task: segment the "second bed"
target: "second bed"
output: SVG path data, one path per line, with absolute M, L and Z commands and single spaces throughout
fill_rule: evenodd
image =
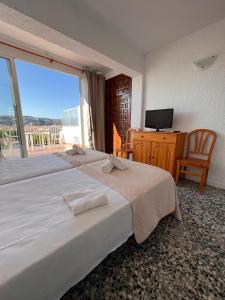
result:
M 84 155 L 78 154 L 71 156 L 67 155 L 66 152 L 62 153 L 57 153 L 53 154 L 27 158 L 15 159 L 4 160 L 0 161 L 0 185 L 6 184 L 20 180 L 26 179 L 51 173 L 63 170 L 81 166 L 83 164 L 91 163 L 97 161 L 105 159 L 108 155 L 105 153 L 97 151 L 90 149 L 86 149 Z

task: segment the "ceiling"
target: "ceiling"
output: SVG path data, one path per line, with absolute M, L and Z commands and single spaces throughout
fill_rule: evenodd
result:
M 225 17 L 225 0 L 74 0 L 0 0 L 0 36 L 5 35 L 17 41 L 39 49 L 43 52 L 62 57 L 83 67 L 94 69 L 102 73 L 106 73 L 112 70 L 117 71 L 135 76 L 142 73 L 144 69 L 144 54 L 168 44 L 192 33 Z
M 109 29 L 122 37 L 134 47 L 143 53 L 145 53 L 158 48 L 185 36 L 204 27 L 225 17 L 225 0 L 112 0 L 78 0 L 74 1 L 66 0 L 69 2 L 73 2 L 74 8 L 78 7 L 83 9 L 89 17 L 102 26 Z
M 64 47 L 54 44 L 44 39 L 38 37 L 20 29 L 20 28 L 11 25 L 4 22 L 0 20 L 0 41 L 2 41 L 16 46 L 21 47 L 27 50 L 33 51 L 39 54 L 45 55 L 48 57 L 59 60 L 76 67 L 86 69 L 95 70 L 100 73 L 105 74 L 111 71 L 111 69 L 103 65 L 91 60 L 86 57 L 79 54 L 74 51 L 69 50 Z M 63 37 L 64 42 L 66 43 L 65 37 Z

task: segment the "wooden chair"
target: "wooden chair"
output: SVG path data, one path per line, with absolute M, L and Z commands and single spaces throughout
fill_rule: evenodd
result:
M 176 184 L 178 185 L 180 174 L 186 175 L 184 174 L 200 177 L 200 192 L 203 192 L 207 181 L 208 172 L 210 165 L 212 153 L 217 137 L 216 133 L 214 131 L 206 129 L 197 129 L 189 133 L 188 138 L 187 145 L 187 149 L 185 158 L 177 160 Z M 201 169 L 201 173 L 196 173 L 187 170 L 187 167 L 191 167 Z
M 133 132 L 135 131 L 139 131 L 139 129 L 135 128 L 131 128 L 127 130 L 126 136 L 126 140 L 125 144 L 122 145 L 121 148 L 115 150 L 115 151 L 116 156 L 125 157 L 123 158 L 129 159 L 130 154 L 134 153 L 133 152 L 133 142 L 132 144 L 133 136 Z

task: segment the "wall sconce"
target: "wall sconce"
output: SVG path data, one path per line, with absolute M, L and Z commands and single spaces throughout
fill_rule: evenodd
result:
M 198 70 L 205 70 L 212 66 L 215 62 L 217 58 L 217 56 L 215 55 L 201 59 L 198 60 L 193 62 L 192 67 L 193 65 L 193 69 Z

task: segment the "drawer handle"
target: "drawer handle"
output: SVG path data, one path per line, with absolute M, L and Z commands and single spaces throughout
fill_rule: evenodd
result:
M 165 138 L 167 137 L 163 137 L 163 140 L 167 139 Z
M 141 134 L 141 138 L 144 138 L 143 134 L 142 136 Z

